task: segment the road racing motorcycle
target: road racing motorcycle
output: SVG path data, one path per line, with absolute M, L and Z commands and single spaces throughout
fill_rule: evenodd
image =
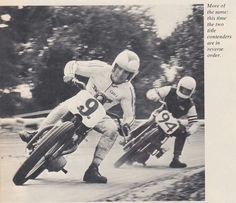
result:
M 106 102 L 106 98 L 105 94 L 100 93 L 95 97 L 86 90 L 81 88 L 79 92 L 73 97 L 69 99 L 68 108 L 69 110 L 67 114 L 62 117 L 60 121 L 56 124 L 47 126 L 38 132 L 34 136 L 27 145 L 26 149 L 30 152 L 28 157 L 19 168 L 13 177 L 13 181 L 16 185 L 20 185 L 24 184 L 27 180 L 36 178 L 39 175 L 46 169 L 50 172 L 53 171 L 57 172 L 60 171 L 67 172 L 64 168 L 67 162 L 63 155 L 66 155 L 75 152 L 79 145 L 84 139 L 90 130 L 91 131 L 94 128 L 98 122 L 102 120 L 107 113 L 106 112 L 102 104 Z M 118 116 L 110 113 L 109 115 L 115 117 L 118 121 L 118 123 L 121 127 L 121 123 Z
M 118 168 L 122 166 L 125 163 L 130 165 L 136 162 L 140 163 L 146 166 L 146 162 L 151 155 L 157 157 L 155 158 L 159 158 L 168 150 L 163 147 L 164 143 L 171 137 L 177 135 L 186 128 L 181 125 L 179 121 L 175 118 L 172 115 L 168 110 L 164 101 L 162 101 L 162 105 L 157 109 L 153 111 L 148 121 L 134 129 L 126 139 L 123 143 L 123 149 L 124 153 L 114 164 L 115 167 Z

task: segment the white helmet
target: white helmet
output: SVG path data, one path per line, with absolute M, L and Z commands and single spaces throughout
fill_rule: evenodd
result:
M 186 99 L 190 98 L 194 92 L 196 87 L 196 83 L 195 79 L 189 76 L 184 76 L 186 77 L 181 78 L 179 82 L 178 82 L 176 94 L 181 98 Z
M 129 77 L 126 79 L 129 81 L 133 79 L 138 73 L 139 72 L 140 60 L 137 54 L 132 51 L 128 50 L 125 50 L 118 54 L 114 61 L 112 65 L 113 69 L 118 65 L 120 68 L 130 73 Z

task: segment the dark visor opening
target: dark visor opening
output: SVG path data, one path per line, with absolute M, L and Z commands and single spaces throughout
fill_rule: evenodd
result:
M 187 96 L 189 96 L 192 92 L 192 90 L 185 88 L 181 86 L 180 85 L 179 91 L 183 94 Z
M 114 69 L 124 70 L 122 71 L 125 73 L 130 74 L 130 72 L 126 70 L 121 67 L 116 63 L 115 64 Z

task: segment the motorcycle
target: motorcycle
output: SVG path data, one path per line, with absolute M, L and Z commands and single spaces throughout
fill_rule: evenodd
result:
M 103 119 L 106 114 L 107 114 L 116 118 L 120 127 L 122 126 L 118 116 L 115 114 L 107 113 L 102 105 L 106 100 L 105 94 L 99 93 L 95 97 L 86 90 L 84 88 L 84 83 L 81 87 L 81 82 L 78 81 L 79 86 L 81 88 L 78 93 L 73 97 L 69 99 L 68 106 L 68 113 L 62 117 L 57 124 L 47 126 L 35 134 L 25 148 L 30 152 L 28 157 L 19 168 L 13 178 L 14 185 L 21 185 L 30 179 L 34 179 L 42 173 L 46 168 L 49 172 L 54 171 L 56 172 L 61 171 L 67 174 L 67 172 L 64 168 L 67 162 L 63 155 L 71 154 L 76 151 L 80 143 L 84 140 L 90 130 L 91 131 L 97 123 Z
M 160 158 L 167 150 L 163 146 L 166 141 L 172 136 L 177 135 L 180 131 L 185 130 L 185 127 L 181 125 L 179 121 L 175 118 L 172 115 L 168 110 L 164 101 L 162 105 L 157 109 L 153 111 L 148 121 L 142 124 L 132 131 L 130 133 L 129 137 L 127 138 L 123 147 L 124 153 L 113 165 L 117 168 L 121 167 L 125 163 L 131 165 L 136 162 L 142 164 L 146 167 L 146 161 L 152 156 L 156 156 L 156 158 Z

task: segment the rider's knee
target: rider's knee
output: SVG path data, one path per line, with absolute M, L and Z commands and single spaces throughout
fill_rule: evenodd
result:
M 172 135 L 172 136 L 177 137 L 185 138 L 188 137 L 188 134 L 185 127 L 183 128 L 181 128 L 175 131 Z
M 116 123 L 111 118 L 107 117 L 105 118 L 104 118 L 102 122 L 101 122 L 96 126 L 95 126 L 94 130 L 95 130 L 103 135 L 103 137 L 107 137 L 112 140 L 115 140 L 118 135 L 118 127 Z
M 183 131 L 185 132 L 181 132 L 179 135 L 179 137 L 185 138 L 189 136 L 188 135 L 187 131 Z
M 107 122 L 107 124 L 104 130 L 105 131 L 104 134 L 108 136 L 111 140 L 115 140 L 117 138 L 118 134 L 118 129 L 117 125 L 113 122 Z
M 105 131 L 113 132 L 117 132 L 118 131 L 118 127 L 116 123 L 111 119 L 107 119 L 109 120 L 106 120 L 106 122 L 104 122 Z
M 111 140 L 115 140 L 118 136 L 119 135 L 117 129 L 116 131 L 114 127 L 113 129 L 107 129 L 105 133 L 104 134 L 108 136 Z

